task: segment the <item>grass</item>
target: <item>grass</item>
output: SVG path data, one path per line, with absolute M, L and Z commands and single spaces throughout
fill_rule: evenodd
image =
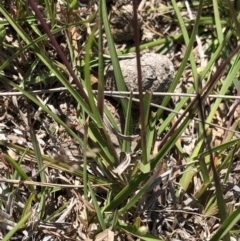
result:
M 239 192 L 235 190 L 239 181 L 238 166 L 239 133 L 238 100 L 233 98 L 239 94 L 239 15 L 237 6 L 228 1 L 224 4 L 217 1 L 194 1 L 188 9 L 183 2 L 163 1 L 164 6 L 142 8 L 142 17 L 154 14 L 166 22 L 168 27 L 165 36 L 146 41 L 143 36 L 141 41 L 128 42 L 121 46 L 114 43 L 111 25 L 108 18 L 110 5 L 102 1 L 79 9 L 77 1 L 63 1 L 62 5 L 51 1 L 38 2 L 32 0 L 26 1 L 1 2 L 0 7 L 2 18 L 0 25 L 1 56 L 0 77 L 1 88 L 0 103 L 1 123 L 0 134 L 1 160 L 0 227 L 2 240 L 8 240 L 28 234 L 28 239 L 34 239 L 38 236 L 55 240 L 105 240 L 123 240 L 127 237 L 131 240 L 154 240 L 187 239 L 191 236 L 195 240 L 228 240 L 239 237 Z M 158 109 L 151 108 L 151 96 L 157 93 L 143 92 L 140 87 L 139 119 L 135 114 L 132 91 L 127 98 L 120 97 L 117 105 L 113 99 L 106 101 L 104 89 L 104 68 L 110 61 L 113 66 L 118 92 L 127 91 L 121 70 L 118 56 L 136 52 L 139 64 L 140 52 L 146 50 L 171 55 L 176 69 L 176 75 L 168 91 L 173 93 L 180 86 L 195 97 L 183 96 L 172 105 L 171 95 L 166 95 Z M 47 89 L 65 87 L 65 91 L 49 93 L 33 92 Z M 140 126 L 140 135 L 136 138 L 134 126 Z M 139 87 L 141 85 L 141 68 L 138 63 Z M 135 17 L 134 28 L 137 41 L 138 28 Z M 9 91 L 22 93 L 9 98 Z M 165 107 L 172 108 L 171 112 L 166 113 Z M 233 100 L 222 97 L 231 95 Z M 155 33 L 159 27 L 155 22 Z M 148 18 L 148 28 L 152 23 Z M 72 146 L 76 154 L 71 154 Z M 109 108 L 108 101 L 114 104 Z M 189 18 L 192 10 L 193 19 Z

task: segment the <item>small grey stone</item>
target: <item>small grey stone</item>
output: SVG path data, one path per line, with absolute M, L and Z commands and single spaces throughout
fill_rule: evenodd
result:
M 171 61 L 168 57 L 159 54 L 153 53 L 146 53 L 141 55 L 141 60 L 142 82 L 143 92 L 148 90 L 154 92 L 167 92 L 171 84 L 175 74 L 174 67 Z M 119 60 L 120 65 L 127 90 L 138 91 L 138 83 L 136 58 L 128 58 Z M 108 65 L 105 70 L 106 75 L 105 76 L 105 89 L 113 91 L 117 90 L 113 69 L 112 65 Z M 164 97 L 158 96 L 154 96 L 151 101 L 156 104 L 160 104 L 163 98 Z

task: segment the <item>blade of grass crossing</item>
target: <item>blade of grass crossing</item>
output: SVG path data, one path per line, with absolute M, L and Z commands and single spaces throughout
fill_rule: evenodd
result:
M 71 2 L 70 6 L 69 6 L 71 10 L 75 7 L 76 7 L 76 6 L 78 2 L 77 0 L 75 0 L 71 1 Z
M 1 76 L 0 80 L 2 79 L 7 83 L 16 89 L 20 92 L 22 92 L 24 95 L 25 96 L 32 101 L 38 106 L 42 108 L 43 110 L 44 111 L 50 115 L 53 119 L 66 129 L 66 130 L 72 137 L 76 138 L 77 141 L 82 145 L 83 145 L 83 142 L 81 138 L 79 138 L 79 136 L 67 126 L 65 122 L 64 122 L 55 114 L 51 111 L 44 105 L 40 102 L 32 95 L 28 93 L 28 92 L 24 90 L 14 83 L 6 78 L 2 76 Z M 91 112 L 89 112 L 90 116 L 92 116 Z
M 165 131 L 167 127 L 171 122 L 171 121 L 176 115 L 177 114 L 173 112 L 168 115 L 168 116 L 160 126 L 158 130 L 157 135 L 159 136 Z M 174 110 L 174 111 L 179 112 L 182 108 L 182 107 L 186 105 L 186 104 L 189 99 L 189 97 L 185 97 L 183 98 L 182 98 L 180 102 L 177 105 Z M 192 86 L 189 91 L 186 93 L 193 93 L 194 89 Z M 156 118 L 158 118 L 159 117 L 158 112 Z
M 9 241 L 18 230 L 21 229 L 26 222 L 29 218 L 31 214 L 32 213 L 28 213 L 23 217 L 22 217 L 18 223 L 6 234 L 2 240 L 3 241 Z
M 48 38 L 46 34 L 44 34 L 42 35 L 36 39 L 32 40 L 31 42 L 26 44 L 25 46 L 21 46 L 21 48 L 6 60 L 0 67 L 0 71 L 1 71 L 5 68 L 15 59 L 25 51 L 28 49 L 34 47 L 32 46 Z M 71 27 L 76 24 L 76 25 L 80 24 L 79 25 L 86 23 L 88 23 L 88 21 L 91 21 L 91 17 L 89 20 L 79 22 L 75 22 L 71 24 L 66 25 L 62 27 L 57 28 L 52 30 L 52 34 L 54 34 L 54 35 L 66 29 L 67 28 Z M 1 4 L 0 7 L 1 9 Z
M 213 4 L 214 16 L 216 29 L 217 31 L 217 35 L 219 43 L 222 43 L 223 39 L 222 26 L 221 26 L 219 10 L 219 6 L 218 5 L 219 1 L 217 0 L 213 0 Z
M 102 6 L 102 10 L 103 22 L 107 39 L 108 43 L 109 50 L 111 58 L 115 76 L 117 88 L 120 91 L 127 91 L 120 67 L 118 58 L 115 47 L 109 24 L 108 17 L 108 15 L 106 5 L 106 1 L 101 1 L 103 2 Z M 125 99 L 121 99 L 121 102 L 123 110 L 124 116 L 126 116 L 127 110 L 127 100 Z
M 31 122 L 30 123 L 30 119 L 29 110 L 28 112 L 28 117 L 29 125 L 30 129 L 29 129 L 33 147 L 35 155 L 35 157 L 37 161 L 38 170 L 40 171 L 40 176 L 41 182 L 46 183 L 46 179 L 44 166 L 42 157 L 37 139 Z M 40 220 L 41 220 L 44 214 L 45 208 L 46 188 L 46 187 L 41 187 L 41 193 L 39 207 L 40 212 L 39 215 Z
M 214 215 L 218 213 L 218 209 L 217 202 L 215 194 L 214 196 L 212 196 L 208 199 L 204 209 L 204 213 L 206 216 L 210 216 Z
M 87 117 L 87 119 L 84 126 L 84 141 L 83 158 L 83 174 L 84 192 L 84 197 L 87 202 L 88 200 L 88 175 L 87 170 L 88 166 L 87 159 L 87 154 L 88 138 L 88 134 L 89 120 Z M 89 221 L 89 213 L 87 208 L 86 210 L 87 222 Z
M 73 42 L 71 30 L 65 30 L 65 35 L 67 46 L 68 46 L 69 54 L 72 66 L 76 66 L 75 55 L 73 46 Z
M 45 6 L 47 10 L 46 12 L 47 12 L 49 16 L 48 19 L 50 19 L 52 27 L 55 23 L 56 17 L 55 15 L 54 17 L 53 3 L 52 5 L 53 0 L 44 0 Z
M 126 116 L 126 121 L 124 125 L 124 135 L 131 135 L 132 133 L 132 120 L 131 116 L 132 112 L 131 113 L 132 105 L 132 97 L 133 99 L 132 91 L 130 91 L 130 93 L 128 105 Z M 125 153 L 130 153 L 131 151 L 131 142 L 127 141 L 128 140 L 123 140 L 122 143 L 122 151 L 127 152 Z
M 42 170 L 44 169 L 44 165 L 43 162 L 42 157 L 39 146 L 36 136 L 32 127 L 30 127 L 30 134 L 32 142 L 33 147 L 37 162 L 38 168 L 40 170 Z M 46 182 L 46 179 L 45 172 L 43 171 L 41 173 L 40 171 L 40 176 L 41 182 Z
M 169 42 L 177 41 L 182 39 L 183 35 L 182 33 L 171 36 L 163 38 L 150 42 L 140 45 L 140 50 L 150 49 L 155 47 L 158 46 L 165 44 Z M 123 50 L 117 51 L 118 56 L 124 55 L 126 54 L 133 53 L 137 50 L 136 49 L 135 47 L 130 47 L 132 48 L 127 48 Z
M 104 211 L 108 211 L 112 210 L 118 206 L 120 204 L 136 190 L 141 182 L 145 182 L 149 174 L 145 173 L 140 173 L 139 175 L 131 179 L 128 185 L 114 197 L 110 204 L 104 207 Z M 185 119 L 181 125 L 179 127 L 173 134 L 167 142 L 154 158 L 151 162 L 151 170 L 153 170 L 166 154 L 172 147 L 175 143 L 176 141 L 189 123 L 190 121 L 189 119 Z M 140 198 L 140 196 L 138 196 L 134 198 L 137 199 L 135 198 Z
M 189 41 L 189 36 L 186 28 L 185 23 L 183 19 L 182 14 L 179 9 L 177 2 L 175 0 L 171 0 L 172 4 L 178 19 L 179 24 L 184 38 L 185 44 L 188 48 L 186 52 L 187 59 L 190 58 L 190 62 L 192 70 L 194 82 L 194 86 L 196 86 L 197 77 L 197 69 L 195 61 L 193 54 L 191 50 L 192 50 L 193 43 L 194 43 L 198 28 L 203 4 L 203 0 L 199 1 L 199 5 L 196 18 L 194 24 L 193 32 L 192 32 L 190 40 Z
M 231 147 L 236 144 L 239 144 L 240 140 L 239 142 L 239 139 L 234 139 L 236 140 L 232 140 L 228 142 L 222 144 L 218 146 L 212 148 L 212 152 L 217 152 L 218 150 L 220 154 L 222 150 L 223 151 L 230 147 Z M 209 150 L 207 150 L 205 151 L 198 155 L 200 156 L 197 156 L 200 158 L 204 158 L 209 155 Z M 196 156 L 194 159 L 195 160 L 197 158 Z
M 149 148 L 150 142 L 151 144 L 153 140 L 146 139 L 150 137 L 149 133 L 150 129 L 148 128 L 149 118 L 150 105 L 151 101 L 152 93 L 150 92 L 146 92 L 146 93 L 143 100 L 143 108 L 144 116 L 141 117 L 144 118 L 144 121 L 140 123 L 142 124 L 143 122 L 145 125 L 146 126 L 141 126 L 141 129 L 143 129 L 143 132 L 145 136 L 146 140 L 145 146 L 143 145 L 141 145 L 145 148 L 142 148 L 142 155 L 143 153 L 146 157 L 146 161 L 143 157 L 140 165 L 140 170 L 145 173 L 150 172 L 151 167 L 149 162 L 150 160 L 150 152 Z
M 104 70 L 103 51 L 103 40 L 102 19 L 103 18 L 102 13 L 102 7 L 103 1 L 99 1 L 98 18 L 99 16 L 98 23 L 98 31 L 99 35 L 98 42 L 98 54 L 99 58 L 98 75 L 98 99 L 97 101 L 98 105 L 98 109 L 101 117 L 103 118 L 104 104 Z
M 153 147 L 156 133 L 155 124 L 156 126 L 157 117 L 156 119 L 156 115 L 153 111 L 151 114 L 150 112 L 149 124 L 146 131 L 147 145 L 147 152 L 148 160 L 150 159 L 150 155 Z
M 201 15 L 201 11 L 200 11 L 202 7 L 203 1 L 199 1 L 199 10 L 197 14 L 196 21 L 194 25 L 190 40 L 189 39 L 188 33 L 185 26 L 182 16 L 180 12 L 177 4 L 175 0 L 172 0 L 172 4 L 178 19 L 184 39 L 187 49 L 184 57 L 176 75 L 175 78 L 168 91 L 170 92 L 174 91 L 176 87 L 179 82 L 183 72 L 185 68 L 189 58 L 190 56 L 190 61 L 193 73 L 194 81 L 197 81 L 197 70 L 196 65 L 192 51 L 192 48 L 195 41 L 195 37 L 198 29 L 199 20 Z M 165 106 L 168 104 L 171 97 L 170 96 L 166 96 L 163 100 L 162 105 Z M 158 114 L 158 118 L 161 114 L 163 110 L 159 110 Z
M 53 167 L 58 169 L 63 170 L 69 173 L 72 173 L 77 176 L 82 178 L 83 177 L 83 173 L 82 170 L 75 170 L 77 169 L 72 170 L 68 165 L 57 160 L 55 160 L 47 156 L 43 155 L 42 157 L 44 161 L 45 161 Z M 21 146 L 3 141 L 0 140 L 0 145 L 12 148 L 22 153 L 26 151 L 27 154 L 33 157 L 34 157 L 35 153 L 31 150 L 27 150 Z M 89 180 L 92 182 L 101 184 L 105 185 L 109 183 L 106 181 L 95 176 L 89 174 Z
M 208 150 L 209 148 L 210 158 L 210 165 L 212 172 L 216 190 L 217 206 L 219 210 L 219 215 L 222 223 L 223 223 L 227 216 L 226 210 L 226 206 L 221 186 L 220 179 L 216 170 L 214 162 L 214 157 L 212 152 L 211 147 L 210 141 L 207 135 L 207 131 L 205 129 L 205 125 L 204 121 L 205 117 L 204 116 L 204 112 L 201 99 L 200 94 L 197 95 L 198 99 L 200 113 L 200 116 L 203 121 L 201 124 L 202 124 L 203 129 L 203 133 L 207 146 Z M 226 241 L 230 241 L 230 234 L 228 233 L 227 232 L 225 236 L 223 239 Z
M 236 62 L 234 63 L 233 67 L 228 74 L 224 82 L 219 93 L 221 95 L 225 95 L 233 81 L 239 70 L 239 65 L 240 63 L 239 58 L 236 58 Z M 220 98 L 216 99 L 214 104 L 211 108 L 211 111 L 207 118 L 206 122 L 211 122 L 222 100 L 223 99 Z M 193 158 L 198 155 L 200 149 L 203 142 L 203 138 L 200 138 L 198 139 L 202 141 L 199 141 L 191 156 Z M 209 127 L 206 123 L 205 127 L 206 129 Z M 240 54 L 239 55 L 240 57 Z
M 235 145 L 233 149 L 227 156 L 224 160 L 223 163 L 220 168 L 221 168 L 220 170 L 224 169 L 222 168 L 225 167 L 225 166 L 227 162 L 228 168 L 227 166 L 227 171 L 224 178 L 224 184 L 226 184 L 229 179 L 229 176 L 232 170 L 233 165 L 232 167 L 232 165 L 234 160 L 234 154 L 235 154 L 238 149 L 239 151 L 240 143 L 236 144 L 238 145 Z
M 146 193 L 149 188 L 155 180 L 155 173 L 154 176 L 151 177 L 141 188 L 127 203 L 125 206 L 118 211 L 118 216 L 120 216 L 126 212 L 132 207 L 133 207 L 138 200 L 142 197 L 144 193 Z M 146 172 L 144 173 L 148 173 L 150 172 Z
M 115 209 L 113 216 L 113 218 L 111 228 L 113 230 L 115 228 L 118 221 L 117 209 L 116 211 Z
M 89 136 L 93 141 L 94 142 L 98 145 L 100 149 L 99 153 L 103 158 L 103 159 L 107 161 L 108 164 L 112 167 L 116 166 L 118 161 L 118 157 L 117 159 L 114 159 L 112 154 L 111 153 L 109 149 L 108 140 L 105 139 L 107 138 L 104 138 L 101 132 L 100 132 L 95 124 L 90 122 L 89 125 Z
M 103 148 L 102 150 L 105 151 L 106 154 L 108 158 L 107 161 L 112 165 L 116 166 L 119 161 L 119 159 L 115 149 L 107 131 L 103 123 L 103 119 L 101 117 L 96 105 L 96 102 L 93 94 L 92 89 L 90 78 L 90 65 L 89 67 L 90 59 L 90 55 L 92 43 L 96 29 L 92 31 L 92 33 L 88 39 L 88 42 L 86 47 L 85 64 L 84 68 L 85 82 L 88 93 L 89 102 L 93 113 L 94 119 L 96 122 L 98 129 L 101 129 L 102 132 L 100 136 L 98 135 L 102 140 L 97 141 Z M 93 125 L 90 125 L 93 134 L 96 131 L 92 129 Z M 103 145 L 100 143 L 105 143 L 107 144 Z
M 104 105 L 104 112 L 112 125 L 115 129 L 117 132 L 121 132 L 116 122 L 116 118 L 113 117 L 113 116 L 107 107 Z M 121 147 L 122 147 L 123 140 L 122 139 L 117 137 L 118 138 L 118 142 Z
M 78 84 L 79 90 L 80 93 L 81 91 L 81 95 L 75 90 L 69 82 L 61 73 L 52 63 L 52 62 L 40 49 L 36 44 L 32 45 L 31 46 L 31 47 L 40 60 L 48 67 L 51 72 L 55 74 L 55 75 L 59 80 L 68 90 L 71 94 L 88 114 L 91 115 L 91 112 L 86 102 L 88 99 L 85 92 L 80 84 L 78 80 L 74 84 Z M 0 4 L 0 11 L 15 30 L 25 43 L 29 44 L 32 42 L 28 35 L 24 32 L 22 28 L 13 20 L 4 7 Z M 74 73 L 72 73 L 72 77 L 76 77 Z M 69 65 L 68 60 L 65 64 Z M 69 67 L 68 72 L 72 69 Z M 66 58 L 64 54 L 64 56 L 64 61 Z M 31 3 L 35 4 L 35 3 L 31 1 Z M 95 120 L 94 116 L 92 120 Z M 52 34 L 51 32 L 51 36 L 53 36 Z
M 89 119 L 87 119 L 84 126 L 84 140 L 83 157 L 83 173 L 84 189 L 84 196 L 85 200 L 88 200 L 88 191 L 87 186 L 88 182 L 87 163 L 87 150 L 88 142 L 87 144 L 88 140 L 88 131 Z
M 220 54 L 222 50 L 225 46 L 229 40 L 232 35 L 232 32 L 230 31 L 228 31 L 224 39 L 224 40 L 218 47 L 208 62 L 207 66 L 205 67 L 201 73 L 199 78 L 200 80 L 204 79 L 207 74 L 215 63 Z M 187 102 L 188 98 L 183 99 L 184 101 L 181 100 L 179 104 L 178 103 L 179 107 L 180 108 L 176 108 L 176 110 L 180 110 L 184 105 L 186 101 Z M 192 88 L 187 92 L 189 93 L 193 93 L 194 89 Z M 159 130 L 158 134 L 159 134 L 163 132 Z M 175 114 L 171 114 L 171 118 L 173 115 Z M 160 128 L 163 126 L 162 124 Z M 185 59 L 184 57 L 183 62 Z M 181 68 L 182 64 L 180 67 Z M 180 104 L 181 102 L 181 106 Z
M 208 189 L 209 187 L 209 186 L 213 180 L 213 179 L 212 175 L 209 179 L 209 182 L 206 182 L 202 184 L 194 194 L 194 196 L 197 200 L 200 199 L 201 196 L 205 194 L 206 194 L 207 187 Z M 217 209 L 217 204 L 216 207 L 213 208 Z M 209 214 L 205 213 L 203 214 L 207 215 Z M 209 215 L 211 215 L 210 213 Z M 215 198 L 215 195 L 214 196 Z
M 27 200 L 27 201 L 25 205 L 22 213 L 21 218 L 25 218 L 23 217 L 26 216 L 31 210 L 32 212 L 32 205 L 36 195 L 36 191 L 35 191 L 33 192 L 32 192 Z
M 5 159 L 8 161 L 15 171 L 14 174 L 14 175 L 17 179 L 18 174 L 23 180 L 28 180 L 29 178 L 28 176 L 20 166 L 20 164 L 18 163 L 9 156 L 7 155 L 5 155 Z M 30 190 L 33 192 L 35 190 L 33 185 L 29 185 Z M 15 179 L 14 176 L 13 179 Z M 26 150 L 25 151 L 26 153 Z
M 199 163 L 200 169 L 203 179 L 205 186 L 207 183 L 208 185 L 210 181 L 209 172 L 209 171 L 206 164 L 205 160 L 199 160 Z
M 27 149 L 26 149 L 21 156 L 18 162 L 19 166 L 21 165 L 27 152 Z M 18 171 L 14 169 L 15 170 L 13 175 L 13 179 L 17 179 L 19 174 L 18 175 Z M 22 170 L 24 174 L 26 174 L 22 169 L 20 170 Z
M 66 202 L 60 207 L 55 211 L 51 213 L 52 214 L 48 216 L 45 220 L 46 221 L 56 220 L 55 219 L 56 217 L 60 215 L 60 213 L 61 213 L 69 206 L 70 202 L 71 201 L 68 201 Z
M 99 112 L 98 111 L 96 104 L 96 103 L 92 90 L 91 82 L 90 77 L 90 65 L 89 67 L 91 49 L 95 31 L 97 30 L 96 26 L 92 31 L 92 32 L 88 39 L 86 47 L 85 62 L 84 70 L 85 84 L 87 89 L 90 106 L 96 121 L 99 128 L 103 128 L 103 123 Z
M 211 239 L 210 241 L 218 241 L 225 236 L 240 219 L 240 207 L 238 207 L 232 214 L 228 216 L 224 222 L 223 222 L 219 228 L 219 229 L 216 233 Z
M 30 79 L 30 75 L 31 76 L 33 72 L 36 68 L 39 62 L 39 59 L 36 59 L 31 65 L 27 72 L 24 74 L 23 78 L 20 83 L 19 86 L 22 88 L 24 88 L 27 84 Z
M 94 205 L 98 220 L 102 230 L 105 230 L 106 228 L 106 227 L 103 216 L 101 212 L 101 210 L 99 206 L 94 192 L 92 188 L 90 183 L 88 181 L 88 188 L 90 192 L 92 198 L 93 204 Z

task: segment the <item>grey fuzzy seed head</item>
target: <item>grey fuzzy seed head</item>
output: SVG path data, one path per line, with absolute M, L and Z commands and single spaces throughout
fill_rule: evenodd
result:
M 175 74 L 174 67 L 171 61 L 168 57 L 159 54 L 153 53 L 146 53 L 141 55 L 141 60 L 142 82 L 143 92 L 148 90 L 154 92 L 167 92 L 171 84 Z M 119 61 L 125 83 L 127 90 L 138 91 L 138 83 L 136 58 L 132 58 L 128 59 L 123 59 Z M 112 64 L 106 67 L 105 84 L 105 89 L 108 90 L 113 90 L 111 91 L 117 90 L 116 85 Z M 157 96 L 152 97 L 152 103 L 160 104 L 163 97 Z

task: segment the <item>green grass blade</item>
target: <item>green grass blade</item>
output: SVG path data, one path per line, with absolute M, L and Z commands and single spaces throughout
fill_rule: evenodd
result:
M 103 46 L 103 30 L 102 21 L 103 23 L 102 7 L 103 1 L 99 1 L 99 5 L 98 14 L 99 17 L 98 22 L 98 30 L 99 34 L 98 41 L 98 54 L 99 58 L 98 73 L 98 99 L 97 101 L 98 105 L 98 109 L 101 117 L 103 117 L 104 105 L 104 66 L 103 53 L 104 55 Z
M 235 146 L 233 145 L 238 144 L 240 143 L 239 139 L 234 139 L 236 140 L 232 140 L 228 142 L 226 142 L 218 146 L 212 148 L 212 152 L 214 153 L 219 151 L 220 152 L 225 150 L 230 147 Z M 207 150 L 205 151 L 201 153 L 200 153 L 198 157 L 200 158 L 204 158 L 209 155 L 209 150 Z M 195 160 L 197 158 L 196 156 Z
M 56 20 L 56 16 L 55 18 L 54 13 L 53 5 L 50 3 L 54 0 L 48 1 L 50 0 L 44 0 L 45 6 L 47 11 L 45 12 L 47 12 L 49 16 L 48 15 L 48 19 L 50 19 L 51 23 L 51 25 L 54 25 Z
M 124 126 L 124 135 L 131 135 L 132 133 L 132 116 L 131 118 L 132 112 L 132 99 L 133 95 L 132 94 L 132 90 L 130 93 L 130 97 L 128 102 L 128 106 L 126 116 L 126 120 Z M 122 145 L 122 151 L 128 153 L 132 152 L 131 151 L 131 143 L 129 141 L 125 140 L 123 140 Z
M 6 83 L 7 83 L 16 89 L 20 92 L 22 92 L 26 97 L 32 101 L 38 106 L 42 108 L 43 110 L 44 111 L 49 114 L 52 118 L 65 128 L 70 135 L 75 138 L 79 143 L 83 145 L 83 142 L 81 138 L 73 131 L 67 126 L 65 122 L 64 122 L 55 114 L 51 111 L 44 105 L 40 102 L 32 95 L 28 92 L 24 90 L 14 83 L 6 78 L 2 76 L 0 78 L 0 82 L 2 78 Z M 92 116 L 92 115 L 89 111 L 90 116 Z
M 115 48 L 110 28 L 108 19 L 108 15 L 105 1 L 103 1 L 102 8 L 103 23 L 104 25 L 106 35 L 108 43 L 109 50 L 111 58 L 115 76 L 117 88 L 120 91 L 127 91 L 120 67 L 117 54 Z M 121 102 L 123 110 L 124 116 L 126 116 L 127 110 L 127 100 L 125 99 L 121 99 Z
M 155 175 L 153 176 L 142 186 L 140 190 L 138 190 L 137 194 L 136 194 L 129 200 L 125 206 L 118 211 L 118 215 L 120 216 L 126 212 L 132 207 L 133 207 L 138 200 L 142 197 L 144 193 L 146 193 L 149 188 L 155 180 Z M 150 172 L 146 172 L 144 173 L 148 173 Z
M 23 46 L 15 53 L 11 56 L 0 66 L 0 71 L 1 71 L 5 68 L 15 59 L 25 51 L 36 44 L 42 41 L 47 39 L 47 35 L 45 34 L 44 34 L 39 37 L 33 40 L 29 43 L 24 46 Z M 82 25 L 80 24 L 89 23 L 87 22 L 91 20 L 90 19 L 88 20 L 79 22 L 66 25 L 62 27 L 57 28 L 52 30 L 52 34 L 54 34 L 54 35 L 76 24 Z
M 83 108 L 84 110 L 85 111 L 89 114 L 90 111 L 88 106 L 83 98 L 72 86 L 69 82 L 52 63 L 52 62 L 39 48 L 35 43 L 32 47 L 33 50 L 40 60 L 48 67 L 51 72 L 55 74 L 55 75 L 59 80 L 68 90 L 71 94 Z M 0 5 L 0 11 L 8 21 L 23 40 L 25 42 L 29 45 L 32 41 L 19 25 L 15 22 L 1 4 Z M 92 116 L 91 116 L 94 121 L 96 119 Z M 84 92 L 85 94 L 84 90 L 80 89 Z
M 88 187 L 92 198 L 93 204 L 95 208 L 95 209 L 99 222 L 100 225 L 103 231 L 104 229 L 105 231 L 106 227 L 103 216 L 101 212 L 101 210 L 99 206 L 94 192 L 92 188 L 90 183 L 88 181 Z
M 145 173 L 151 172 L 150 167 L 151 169 L 150 165 L 149 160 L 150 162 L 150 156 L 149 143 L 152 143 L 152 141 L 146 138 L 149 137 L 149 132 L 146 131 L 150 129 L 148 129 L 149 117 L 150 106 L 152 94 L 151 92 L 146 92 L 146 93 L 143 99 L 143 104 L 144 116 L 140 117 L 145 119 L 140 123 L 145 123 L 145 126 L 141 126 L 142 132 L 144 136 L 145 140 L 144 142 L 145 144 L 144 146 L 142 142 L 142 156 L 143 156 L 142 160 L 140 164 L 140 170 Z M 142 137 L 143 139 L 143 136 Z
M 112 210 L 118 206 L 121 203 L 129 196 L 136 191 L 136 190 L 141 182 L 145 183 L 147 176 L 148 178 L 148 174 L 142 173 L 141 173 L 136 177 L 131 179 L 127 186 L 120 192 L 116 195 L 109 205 L 105 206 L 104 211 L 108 211 Z M 153 160 L 151 160 L 151 170 L 153 170 L 166 154 L 175 143 L 188 124 L 189 124 L 190 120 L 187 119 L 186 118 L 178 129 L 171 137 L 164 146 L 160 149 L 158 154 L 155 156 Z M 137 195 L 136 199 L 139 198 Z
M 29 212 L 33 211 L 31 210 L 32 208 L 33 202 L 36 196 L 36 191 L 35 191 L 31 193 L 25 205 L 22 213 L 21 218 L 25 218 L 23 217 L 26 216 Z
M 38 171 L 39 169 L 40 174 L 40 178 L 41 182 L 46 183 L 45 169 L 44 166 L 42 157 L 39 146 L 34 130 L 32 126 L 32 123 L 29 123 L 30 128 L 29 129 L 31 138 L 34 151 L 35 157 L 37 161 Z M 46 187 L 41 187 L 41 193 L 39 205 L 39 210 L 40 210 L 39 214 L 39 218 L 42 219 L 43 216 L 45 211 L 45 203 L 46 191 Z M 28 119 L 30 120 L 30 115 Z
M 18 175 L 24 180 L 28 180 L 30 178 L 27 175 L 17 162 L 10 157 L 11 156 L 5 155 L 6 162 L 7 160 L 13 168 L 17 174 Z M 33 185 L 29 185 L 30 190 L 33 192 L 35 190 Z
M 146 43 L 140 45 L 140 50 L 150 49 L 160 45 L 175 41 L 179 41 L 183 38 L 183 34 L 181 33 L 168 37 L 166 37 Z M 130 53 L 134 53 L 136 52 L 136 48 L 134 47 L 130 47 L 132 48 L 127 48 L 123 50 L 119 51 L 117 51 L 117 53 L 119 56 L 124 55 Z
M 89 201 L 88 200 L 88 191 L 87 187 L 88 181 L 87 164 L 87 153 L 88 131 L 88 120 L 87 120 L 85 125 L 84 126 L 84 141 L 83 158 L 83 174 L 84 190 L 84 196 L 85 200 Z
M 192 51 L 192 48 L 195 41 L 195 37 L 198 29 L 199 20 L 201 13 L 202 1 L 200 1 L 200 3 L 198 13 L 191 36 L 190 40 L 183 20 L 177 4 L 175 0 L 172 0 L 172 3 L 177 16 L 179 21 L 182 32 L 187 49 L 184 57 L 176 75 L 174 80 L 169 89 L 169 93 L 170 92 L 174 91 L 176 87 L 179 82 L 188 60 L 190 57 L 190 61 L 193 72 L 194 81 L 196 84 L 197 78 L 197 70 L 196 65 Z M 162 105 L 165 106 L 168 104 L 171 97 L 170 96 L 166 96 L 163 100 Z M 158 116 L 160 116 L 162 112 L 162 110 L 158 111 Z
M 47 156 L 43 155 L 42 157 L 44 161 L 58 169 L 63 170 L 69 173 L 71 173 L 79 177 L 83 178 L 83 174 L 82 170 L 71 170 L 71 169 L 68 165 L 53 159 Z M 5 142 L 0 140 L 0 145 L 3 145 L 1 146 L 12 148 L 20 152 L 21 153 L 27 152 L 25 153 L 32 156 L 33 158 L 35 154 L 34 151 L 28 150 L 26 152 L 26 149 L 24 147 L 14 144 Z M 104 180 L 99 178 L 98 178 L 95 176 L 89 174 L 89 180 L 92 182 L 105 185 L 109 183 Z
M 97 108 L 95 99 L 93 94 L 92 89 L 90 78 L 90 64 L 89 66 L 90 58 L 90 54 L 95 31 L 94 30 L 90 36 L 89 36 L 86 48 L 85 62 L 84 71 L 85 83 L 88 93 L 89 102 L 94 116 L 95 116 L 95 119 L 99 128 L 103 128 L 103 123 L 100 115 Z
M 90 78 L 90 65 L 89 67 L 90 59 L 90 51 L 94 35 L 94 30 L 88 40 L 88 43 L 86 47 L 85 64 L 84 68 L 85 82 L 88 93 L 88 95 L 89 101 L 94 118 L 97 124 L 98 129 L 101 129 L 102 132 L 101 135 L 98 135 L 99 138 L 98 143 L 102 146 L 102 150 L 104 150 L 108 157 L 108 163 L 111 163 L 111 165 L 116 166 L 119 160 L 118 156 L 107 131 L 103 123 L 103 121 L 96 105 L 96 102 L 93 94 L 92 89 Z M 92 131 L 92 133 L 98 133 L 93 128 L 92 130 L 93 125 L 89 125 Z M 103 146 L 102 143 L 106 143 Z M 102 98 L 101 103 L 103 100 Z M 93 137 L 94 139 L 94 134 Z
M 238 207 L 233 213 L 226 218 L 226 219 L 221 225 L 219 229 L 216 233 L 211 239 L 210 241 L 218 241 L 225 236 L 240 219 L 240 207 Z
M 40 151 L 39 144 L 36 137 L 35 133 L 32 127 L 32 125 L 33 124 L 29 123 L 30 127 L 30 134 L 31 138 L 34 151 L 37 162 L 38 170 L 43 170 L 40 172 L 40 176 L 41 182 L 46 182 L 46 178 L 44 168 L 44 166 L 41 153 Z
M 26 214 L 24 217 L 23 216 L 20 220 L 3 238 L 2 241 L 9 241 L 14 234 L 20 229 L 22 228 L 25 223 L 29 218 L 31 214 L 32 213 L 30 213 Z
M 221 26 L 219 10 L 219 1 L 215 0 L 213 0 L 213 6 L 214 14 L 215 24 L 217 32 L 217 35 L 219 43 L 222 43 L 223 39 L 222 26 Z

